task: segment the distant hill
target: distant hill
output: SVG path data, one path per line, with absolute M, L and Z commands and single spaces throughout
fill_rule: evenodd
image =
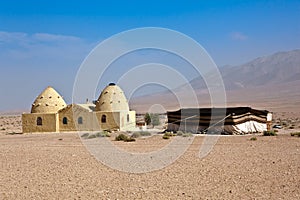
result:
M 260 57 L 249 62 L 238 66 L 228 66 L 220 68 L 220 72 L 222 76 L 226 90 L 232 90 L 244 88 L 253 88 L 253 87 L 270 85 L 286 83 L 300 80 L 300 50 L 292 50 L 294 51 L 282 52 L 276 53 L 270 56 Z M 194 89 L 206 89 L 205 83 L 202 77 L 194 78 L 190 83 Z
M 300 113 L 300 50 L 292 50 L 294 51 L 283 52 L 279 52 L 269 56 L 260 57 L 239 66 L 228 66 L 219 68 L 222 76 L 227 96 L 227 105 L 230 106 L 253 106 L 259 108 L 275 110 L 287 110 L 294 111 L 298 109 Z M 184 92 L 187 92 L 185 84 L 175 90 L 175 95 L 169 92 L 159 93 L 142 97 L 140 97 L 130 100 L 133 109 L 135 109 L 139 112 L 145 112 L 154 104 L 160 104 L 167 110 L 171 110 L 178 109 L 180 106 L 176 98 L 177 93 L 184 96 Z M 201 107 L 210 106 L 210 96 L 208 92 L 207 87 L 202 77 L 199 77 L 192 80 L 190 83 L 197 95 L 198 99 L 198 105 L 190 105 Z
M 26 113 L 30 112 L 30 110 L 24 109 L 20 109 L 18 110 L 12 110 L 4 111 L 0 111 L 0 116 L 15 115 L 20 115 L 25 112 L 28 112 Z

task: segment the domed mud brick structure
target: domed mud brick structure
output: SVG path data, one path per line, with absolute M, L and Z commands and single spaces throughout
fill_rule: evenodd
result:
M 32 103 L 31 113 L 56 113 L 61 109 L 67 106 L 64 100 L 60 94 L 51 87 L 49 85 L 35 100 L 33 104 Z
M 101 129 L 106 130 L 126 130 L 131 129 L 135 127 L 135 115 L 136 115 L 135 111 L 130 111 L 129 108 L 128 102 L 121 88 L 113 83 L 110 83 L 102 92 L 96 102 L 96 109 L 95 109 L 97 117 L 101 125 Z
M 37 97 L 32 105 L 31 113 L 24 113 L 22 116 L 23 133 L 40 132 L 58 132 L 81 131 L 119 130 L 130 130 L 135 128 L 136 121 L 135 120 L 136 111 L 130 111 L 128 103 L 124 93 L 121 88 L 113 83 L 110 83 L 102 92 L 95 104 L 90 103 L 82 104 L 74 104 L 66 105 L 66 104 L 62 96 L 50 86 L 48 87 Z
M 64 100 L 60 94 L 51 87 L 49 86 L 37 97 L 32 105 L 31 112 L 30 114 L 23 114 L 22 117 L 22 124 L 23 132 L 56 132 L 59 130 L 58 119 L 58 111 L 61 109 L 65 108 L 67 106 Z

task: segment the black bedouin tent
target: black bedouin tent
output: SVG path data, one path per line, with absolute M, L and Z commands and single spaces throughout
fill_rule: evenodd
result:
M 253 109 L 249 107 L 230 107 L 226 108 L 186 108 L 175 111 L 167 111 L 168 122 L 168 126 L 167 131 L 179 131 L 198 133 L 212 133 L 235 134 L 244 134 L 257 132 L 261 132 L 267 129 L 267 121 L 271 121 L 271 113 L 266 110 L 259 110 Z

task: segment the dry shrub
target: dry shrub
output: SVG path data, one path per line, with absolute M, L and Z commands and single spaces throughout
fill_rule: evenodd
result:
M 300 137 L 300 132 L 295 132 L 290 134 L 292 135 L 290 136 L 296 136 Z
M 270 131 L 265 131 L 263 132 L 263 136 L 275 136 L 278 134 L 274 133 L 276 132 L 272 130 Z
M 127 135 L 123 134 L 118 134 L 120 135 L 116 136 L 115 140 L 118 141 L 124 141 L 129 137 Z
M 170 136 L 164 134 L 162 137 L 164 139 L 170 139 Z
M 251 137 L 250 140 L 252 141 L 256 141 L 258 139 L 255 137 Z
M 129 137 L 127 135 L 123 134 L 118 134 L 120 135 L 116 136 L 115 140 L 118 141 L 131 142 L 136 141 L 135 138 Z

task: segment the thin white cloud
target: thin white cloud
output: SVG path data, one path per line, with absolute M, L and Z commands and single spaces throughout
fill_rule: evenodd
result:
M 241 32 L 232 32 L 230 35 L 230 36 L 232 40 L 236 40 L 243 41 L 248 39 L 248 36 Z
M 23 66 L 33 66 L 35 63 L 40 65 L 53 64 L 60 66 L 65 66 L 67 62 L 73 63 L 87 54 L 91 48 L 91 44 L 87 42 L 83 39 L 74 36 L 54 34 L 44 33 L 38 33 L 30 34 L 22 32 L 10 32 L 0 31 L 0 46 L 2 51 L 0 51 L 0 58 L 1 62 L 0 67 L 9 66 L 19 66 L 21 62 Z
M 0 31 L 0 43 L 14 43 L 18 44 L 22 43 L 22 44 L 26 43 L 30 43 L 49 42 L 77 42 L 81 41 L 81 38 L 73 36 L 67 35 L 54 34 L 44 33 L 37 33 L 30 35 L 26 33 L 22 32 L 10 32 Z
M 42 41 L 48 42 L 57 41 L 79 41 L 80 39 L 79 37 L 64 35 L 51 34 L 45 33 L 35 33 L 37 34 L 33 34 L 32 37 L 37 40 Z
M 10 32 L 0 31 L 0 43 L 1 43 L 18 42 L 26 40 L 28 36 L 28 34 L 21 32 Z

